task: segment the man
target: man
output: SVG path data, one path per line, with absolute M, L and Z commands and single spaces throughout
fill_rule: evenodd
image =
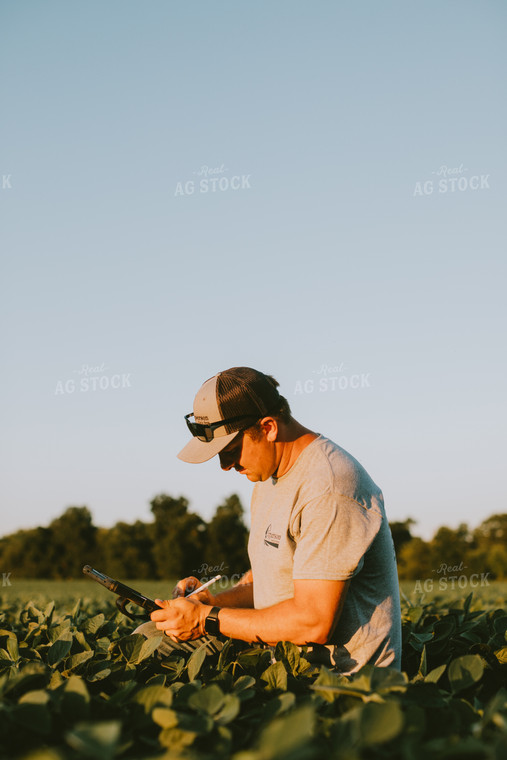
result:
M 177 456 L 190 463 L 201 463 L 217 455 L 223 470 L 234 469 L 255 483 L 251 505 L 251 526 L 248 548 L 251 568 L 235 587 L 214 596 L 207 589 L 187 599 L 183 595 L 200 583 L 194 577 L 178 582 L 175 600 L 157 601 L 164 608 L 151 614 L 157 629 L 163 631 L 174 641 L 187 641 L 208 634 L 273 645 L 282 640 L 309 646 L 307 657 L 349 675 L 367 663 L 400 668 L 401 651 L 401 627 L 399 593 L 394 547 L 384 508 L 382 493 L 358 461 L 330 440 L 306 428 L 292 417 L 287 400 L 279 394 L 275 378 L 245 366 L 224 371 L 206 381 L 195 396 L 193 412 L 184 417 L 193 437 Z

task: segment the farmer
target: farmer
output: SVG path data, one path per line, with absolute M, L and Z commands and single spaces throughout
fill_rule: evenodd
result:
M 360 463 L 335 443 L 303 426 L 292 417 L 288 401 L 279 394 L 277 380 L 249 367 L 237 367 L 222 371 L 205 382 L 196 395 L 192 412 L 184 417 L 193 437 L 177 456 L 188 463 L 202 463 L 218 455 L 223 470 L 235 470 L 255 483 L 251 504 L 251 525 L 248 547 L 251 568 L 235 587 L 212 596 L 208 588 L 186 600 L 183 595 L 201 584 L 193 577 L 179 581 L 171 600 L 156 600 L 164 608 L 151 613 L 151 620 L 174 641 L 189 641 L 207 634 L 271 645 L 284 640 L 309 647 L 306 657 L 348 675 L 367 663 L 400 668 L 401 632 L 399 592 L 395 553 L 381 492 Z

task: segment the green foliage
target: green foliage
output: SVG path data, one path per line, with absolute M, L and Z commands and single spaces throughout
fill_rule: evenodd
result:
M 207 528 L 206 545 L 204 551 L 204 559 L 210 568 L 221 567 L 229 577 L 235 574 L 241 574 L 247 571 L 250 565 L 247 552 L 248 530 L 243 521 L 243 509 L 238 495 L 233 495 L 226 499 L 223 505 L 218 506 L 214 515 Z
M 498 514 L 490 517 L 481 523 L 474 531 L 470 531 L 466 524 L 462 524 L 454 530 L 444 526 L 440 527 L 429 542 L 410 534 L 411 519 L 401 523 L 392 523 L 391 528 L 397 552 L 399 579 L 432 579 L 438 581 L 443 577 L 460 574 L 468 579 L 475 574 L 487 575 L 492 579 L 507 579 L 507 553 L 505 549 L 505 538 L 507 534 L 507 514 Z
M 188 512 L 188 501 L 182 497 L 178 499 L 162 494 L 151 501 L 151 510 L 154 516 L 154 523 L 152 527 L 152 550 L 156 565 L 158 577 L 177 576 L 183 577 L 194 574 L 202 560 L 206 539 L 206 523 L 196 514 Z
M 415 520 L 409 518 L 404 521 L 394 521 L 389 523 L 395 549 L 396 555 L 399 555 L 399 553 L 404 544 L 408 543 L 413 537 L 411 533 L 411 527 L 415 524 Z
M 219 654 L 209 656 L 203 648 L 190 654 L 181 651 L 160 659 L 155 650 L 157 640 L 131 634 L 133 624 L 117 612 L 110 598 L 57 604 L 41 597 L 37 603 L 4 595 L 0 616 L 0 760 L 79 760 L 83 758 L 138 760 L 185 758 L 189 760 L 319 760 L 326 757 L 338 760 L 424 759 L 501 758 L 507 745 L 507 692 L 506 685 L 507 611 L 468 597 L 464 602 L 445 605 L 435 602 L 403 607 L 403 672 L 367 666 L 349 677 L 309 664 L 304 652 L 290 642 L 280 642 L 274 650 L 228 641 Z
M 157 574 L 156 566 L 153 555 L 153 545 L 152 526 L 146 524 L 139 520 L 131 525 L 124 522 L 119 522 L 110 529 L 99 529 L 97 536 L 97 547 L 100 558 L 100 567 L 107 569 L 107 574 L 115 578 L 130 578 L 134 577 L 143 579 L 156 578 Z
M 111 576 L 122 580 L 134 578 L 151 579 L 172 577 L 179 578 L 191 575 L 208 576 L 206 571 L 199 573 L 199 568 L 220 566 L 227 576 L 246 571 L 249 566 L 246 548 L 248 531 L 243 521 L 243 508 L 238 496 L 233 494 L 219 507 L 208 525 L 199 515 L 188 511 L 188 502 L 184 497 L 174 498 L 165 494 L 159 494 L 150 501 L 153 523 L 145 523 L 139 520 L 131 524 L 121 521 L 109 529 L 94 527 L 91 514 L 87 507 L 70 507 L 47 527 L 40 527 L 30 530 L 22 530 L 0 539 L 0 565 L 4 571 L 12 570 L 18 578 L 37 578 L 60 579 L 81 578 L 83 564 L 91 564 Z

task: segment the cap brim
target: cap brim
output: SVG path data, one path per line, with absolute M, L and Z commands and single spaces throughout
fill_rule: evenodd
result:
M 211 442 L 203 442 L 194 436 L 188 443 L 177 455 L 180 460 L 191 463 L 202 463 L 207 461 L 216 455 L 224 448 L 237 436 L 240 431 L 236 431 L 222 436 L 215 436 Z

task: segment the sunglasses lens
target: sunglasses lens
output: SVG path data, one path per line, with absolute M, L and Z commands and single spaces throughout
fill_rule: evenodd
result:
M 201 423 L 192 422 L 187 418 L 193 415 L 191 414 L 185 416 L 185 420 L 188 428 L 193 436 L 204 442 L 210 443 L 214 438 L 214 430 L 224 425 L 239 421 L 240 420 L 245 418 L 255 416 L 253 415 L 245 415 L 227 420 L 220 421 L 219 423 L 214 423 L 207 425 L 199 424 Z
M 203 425 L 199 423 L 191 422 L 188 418 L 184 418 L 186 419 L 187 426 L 192 435 L 197 438 L 203 442 L 210 442 L 213 438 L 213 430 L 208 426 Z

